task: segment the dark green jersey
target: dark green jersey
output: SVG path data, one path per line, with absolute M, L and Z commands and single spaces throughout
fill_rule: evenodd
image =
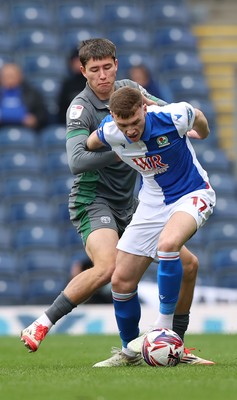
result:
M 76 177 L 71 193 L 72 197 L 76 196 L 76 202 L 80 203 L 89 204 L 93 202 L 96 197 L 106 198 L 112 206 L 119 209 L 130 207 L 133 200 L 133 193 L 137 172 L 121 161 L 116 161 L 116 156 L 114 152 L 106 149 L 104 152 L 87 152 L 85 146 L 85 142 L 90 133 L 97 129 L 99 124 L 105 116 L 109 114 L 108 104 L 98 99 L 97 97 L 87 84 L 85 89 L 79 95 L 74 98 L 67 111 L 67 151 L 69 166 L 72 172 Z M 136 83 L 127 79 L 115 82 L 115 90 L 123 86 L 130 86 L 140 89 L 146 97 L 153 98 L 146 90 Z M 160 101 L 161 106 L 166 103 Z

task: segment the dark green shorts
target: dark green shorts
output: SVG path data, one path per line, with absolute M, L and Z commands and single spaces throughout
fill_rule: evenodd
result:
M 133 204 L 131 207 L 124 209 L 116 209 L 111 206 L 105 199 L 101 198 L 96 198 L 92 204 L 85 204 L 74 202 L 72 197 L 69 204 L 70 219 L 76 228 L 78 233 L 80 234 L 84 244 L 85 245 L 87 239 L 90 233 L 98 229 L 107 228 L 112 229 L 116 231 L 120 237 L 129 223 L 136 208 L 137 204 L 137 200 L 135 198 Z

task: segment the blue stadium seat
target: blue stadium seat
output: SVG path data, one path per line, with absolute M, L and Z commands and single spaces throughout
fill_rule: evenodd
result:
M 130 26 L 121 28 L 121 27 L 117 28 L 115 27 L 108 30 L 107 31 L 106 37 L 116 44 L 119 49 L 119 51 L 128 50 L 134 51 L 136 49 L 147 50 L 151 44 L 150 39 L 150 33 L 145 31 L 140 28 L 134 27 L 128 27 Z
M 11 228 L 8 223 L 6 224 L 1 224 L 0 227 L 0 239 L 1 237 L 0 244 L 0 249 L 3 250 L 8 250 L 8 251 L 12 250 L 13 240 L 13 232 Z
M 0 277 L 12 277 L 12 278 L 16 277 L 19 272 L 19 267 L 18 269 L 19 261 L 17 255 L 15 254 L 10 250 L 9 251 L 0 249 Z
M 157 60 L 151 55 L 149 51 L 143 51 L 136 49 L 135 50 L 127 51 L 122 51 L 118 50 L 118 55 L 117 53 L 119 64 L 119 68 L 118 75 L 119 79 L 123 79 L 127 76 L 127 72 L 131 67 L 136 66 L 142 64 L 147 66 L 152 73 L 156 70 L 157 70 Z
M 60 77 L 56 76 L 56 77 L 38 74 L 36 75 L 38 76 L 30 77 L 28 79 L 31 84 L 41 92 L 45 100 L 47 105 L 49 104 L 49 99 L 53 99 L 55 100 L 59 92 L 61 85 L 62 82 Z M 48 111 L 50 112 L 49 108 Z
M 64 249 L 70 253 L 74 251 L 79 251 L 84 248 L 82 240 L 80 236 L 80 234 L 78 234 L 75 227 L 71 224 L 67 226 L 64 228 L 61 238 L 61 245 Z
M 23 286 L 20 279 L 16 277 L 12 278 L 13 277 L 0 277 L 0 302 L 1 306 L 18 305 L 23 304 L 24 301 L 23 296 Z
M 170 27 L 178 25 L 186 27 L 189 26 L 190 20 L 190 15 L 188 7 L 184 3 L 183 1 L 172 0 L 168 0 L 164 2 L 163 1 L 159 2 L 159 1 L 154 3 L 147 8 L 146 18 L 146 22 L 150 27 L 154 26 L 155 28 L 160 27 Z
M 9 54 L 15 50 L 15 42 L 13 34 L 9 32 L 7 34 L 5 30 L 1 31 L 0 32 L 0 43 L 1 55 L 5 53 L 8 54 Z
M 101 11 L 100 19 L 102 20 L 105 25 L 118 26 L 124 25 L 131 26 L 133 25 L 140 26 L 144 25 L 144 16 L 143 9 L 134 4 L 131 4 L 119 2 L 119 4 L 117 3 L 104 4 L 104 6 Z
M 169 26 L 162 29 L 158 29 L 153 32 L 152 37 L 152 46 L 157 46 L 157 53 L 163 50 L 166 52 L 170 50 L 176 49 L 183 50 L 194 50 L 197 45 L 197 39 L 192 33 L 189 27 L 183 26 Z
M 37 199 L 32 199 L 28 201 L 24 198 L 21 202 L 19 199 L 16 201 L 14 200 L 9 202 L 9 222 L 15 225 L 18 224 L 30 222 L 28 223 L 45 223 L 47 224 L 55 220 L 54 216 L 54 212 L 53 208 L 47 200 Z
M 208 148 L 202 151 L 198 152 L 197 153 L 198 159 L 203 167 L 208 171 L 209 175 L 212 173 L 217 173 L 221 172 L 230 173 L 232 170 L 232 163 L 230 159 L 229 160 L 224 150 L 220 148 Z
M 33 150 L 37 149 L 38 140 L 37 135 L 35 131 L 28 128 L 11 126 L 0 127 L 0 152 L 5 152 L 6 150 L 10 150 L 14 149 L 16 151 L 30 149 L 28 150 Z
M 54 210 L 55 216 L 55 221 L 57 221 L 57 223 L 63 223 L 61 224 L 70 223 L 71 225 L 69 212 L 68 205 L 68 198 L 66 198 L 59 196 L 58 198 L 56 197 L 53 198 L 51 202 L 52 206 Z
M 219 250 L 217 247 L 215 250 L 211 255 L 212 265 L 213 271 L 220 270 L 226 270 L 226 268 L 236 268 L 236 274 L 237 272 L 237 242 L 236 245 L 224 245 L 219 247 Z
M 50 175 L 59 176 L 57 175 L 61 174 L 67 173 L 70 174 L 70 170 L 69 170 L 67 154 L 65 149 L 59 149 L 61 148 L 50 151 L 46 150 L 43 155 L 45 164 L 44 167 L 45 172 Z
M 51 176 L 48 181 L 49 192 L 53 199 L 53 197 L 54 197 L 58 199 L 68 199 L 69 194 L 73 185 L 74 177 L 67 173 L 63 174 L 59 175 L 61 176 L 54 175 L 56 176 Z
M 68 26 L 73 26 L 79 27 L 84 26 L 88 27 L 88 26 L 92 27 L 96 26 L 99 22 L 97 14 L 95 10 L 89 5 L 82 4 L 82 2 L 64 2 L 58 5 L 57 14 L 57 18 L 59 26 L 63 27 Z
M 20 27 L 24 26 L 25 27 L 29 26 L 36 27 L 53 27 L 55 20 L 54 16 L 49 7 L 41 3 L 34 1 L 26 1 L 20 4 L 18 2 L 14 2 L 11 6 L 11 11 L 10 20 L 13 26 Z
M 25 298 L 26 304 L 39 305 L 44 305 L 51 304 L 60 293 L 65 287 L 67 282 L 64 278 L 58 277 L 42 277 L 36 276 L 38 277 L 33 277 L 26 280 L 26 285 Z
M 159 69 L 161 73 L 165 76 L 170 77 L 175 76 L 172 74 L 178 74 L 182 76 L 185 74 L 189 74 L 192 76 L 196 74 L 203 74 L 203 65 L 201 61 L 197 52 L 193 50 L 194 51 L 177 51 L 169 52 L 165 54 L 162 54 L 159 60 Z
M 222 221 L 224 223 L 228 222 L 233 222 L 237 223 L 237 213 L 236 200 L 236 196 L 229 196 L 229 195 L 225 193 L 219 194 L 217 192 L 217 200 L 216 205 L 214 211 L 213 218 L 215 218 L 215 221 L 218 220 Z
M 13 54 L 2 54 L 4 53 L 0 54 L 0 68 L 6 63 L 10 63 L 14 61 L 12 55 Z
M 0 158 L 0 172 L 5 176 L 16 175 L 20 175 L 24 174 L 28 175 L 30 174 L 35 175 L 39 174 L 42 170 L 42 160 L 40 156 L 36 152 L 32 151 L 22 150 L 22 149 L 18 151 L 14 150 L 10 151 L 10 150 L 3 153 Z
M 210 93 L 209 88 L 205 79 L 202 75 L 196 76 L 185 75 L 178 78 L 172 78 L 168 80 L 168 84 L 173 94 L 175 101 L 181 101 L 186 100 L 190 98 L 195 98 L 204 99 L 208 98 Z
M 34 250 L 29 250 L 22 255 L 20 262 L 21 271 L 23 275 L 30 275 L 30 277 L 36 276 L 43 277 L 62 277 L 64 278 L 68 276 L 68 262 L 67 258 L 64 253 L 59 250 L 46 249 Z
M 9 27 L 9 11 L 6 6 L 7 5 L 1 4 L 0 22 L 0 29 L 6 33 Z
M 3 201 L 1 198 L 0 209 L 0 225 L 2 224 L 6 224 L 8 221 L 8 203 Z M 1 192 L 2 194 L 2 191 Z
M 100 26 L 94 28 L 80 27 L 80 26 L 76 28 L 65 27 L 65 28 L 62 33 L 61 31 L 62 42 L 64 47 L 67 51 L 71 51 L 71 49 L 76 48 L 77 48 L 82 41 L 97 37 L 102 37 L 104 36 L 103 32 L 100 28 Z
M 216 249 L 221 246 L 219 245 L 228 244 L 235 244 L 236 246 L 237 240 L 237 226 L 235 222 L 236 221 L 230 222 L 226 221 L 228 222 L 219 221 L 215 222 L 214 217 L 213 218 L 211 217 L 210 221 L 202 228 L 204 233 L 206 236 L 206 245 L 211 252 L 211 249 Z
M 53 249 L 55 250 L 59 248 L 60 244 L 60 234 L 59 230 L 56 226 L 52 225 L 48 225 L 40 223 L 24 224 L 22 222 L 21 226 L 15 228 L 13 236 L 13 241 L 15 248 L 19 251 L 25 252 L 29 249 Z
M 67 70 L 65 56 L 61 54 L 50 54 L 46 52 L 40 52 L 34 52 L 23 55 L 20 61 L 24 72 L 26 75 L 31 74 L 41 75 L 45 74 L 48 78 L 51 75 L 55 77 L 60 76 L 58 77 L 66 75 Z
M 36 199 L 45 199 L 48 193 L 48 183 L 46 179 L 42 175 L 38 176 L 34 176 L 27 174 L 20 176 L 11 176 L 4 180 L 2 187 L 2 196 L 4 200 L 8 204 L 11 199 L 17 200 L 18 199 L 29 199 L 27 200 Z
M 232 197 L 237 196 L 237 180 L 234 175 L 230 174 L 227 171 L 223 172 L 217 171 L 213 172 L 212 167 L 207 169 L 210 170 L 209 175 L 210 182 L 213 188 L 216 192 L 218 199 L 219 195 Z
M 66 130 L 65 125 L 55 124 L 53 125 L 49 125 L 41 130 L 40 139 L 40 145 L 45 149 L 60 149 L 65 151 L 66 145 Z
M 23 51 L 25 54 L 29 51 L 50 51 L 55 52 L 59 50 L 61 45 L 58 35 L 51 30 L 43 29 L 44 28 L 38 29 L 33 27 L 30 29 L 18 30 L 17 35 L 15 42 L 15 47 L 17 51 Z

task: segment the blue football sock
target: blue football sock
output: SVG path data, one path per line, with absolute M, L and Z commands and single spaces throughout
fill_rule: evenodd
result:
M 174 313 L 179 294 L 182 279 L 183 271 L 182 264 L 179 257 L 179 252 L 162 252 L 158 251 L 159 262 L 157 276 L 158 285 L 159 289 L 160 307 L 160 314 L 172 314 Z
M 131 293 L 125 294 L 116 293 L 112 291 L 113 302 L 115 311 L 115 315 L 123 347 L 126 348 L 128 343 L 139 335 L 139 327 L 138 327 L 140 319 L 141 313 L 141 309 L 140 304 L 138 298 L 137 290 Z

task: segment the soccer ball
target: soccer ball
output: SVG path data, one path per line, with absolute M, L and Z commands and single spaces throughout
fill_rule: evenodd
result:
M 168 367 L 172 367 L 177 365 L 180 361 L 183 356 L 184 349 L 184 345 L 182 339 L 173 331 L 169 329 L 163 328 L 155 329 L 147 333 L 145 336 L 142 347 L 142 355 L 146 363 L 151 366 L 156 366 L 161 367 L 163 366 Z

